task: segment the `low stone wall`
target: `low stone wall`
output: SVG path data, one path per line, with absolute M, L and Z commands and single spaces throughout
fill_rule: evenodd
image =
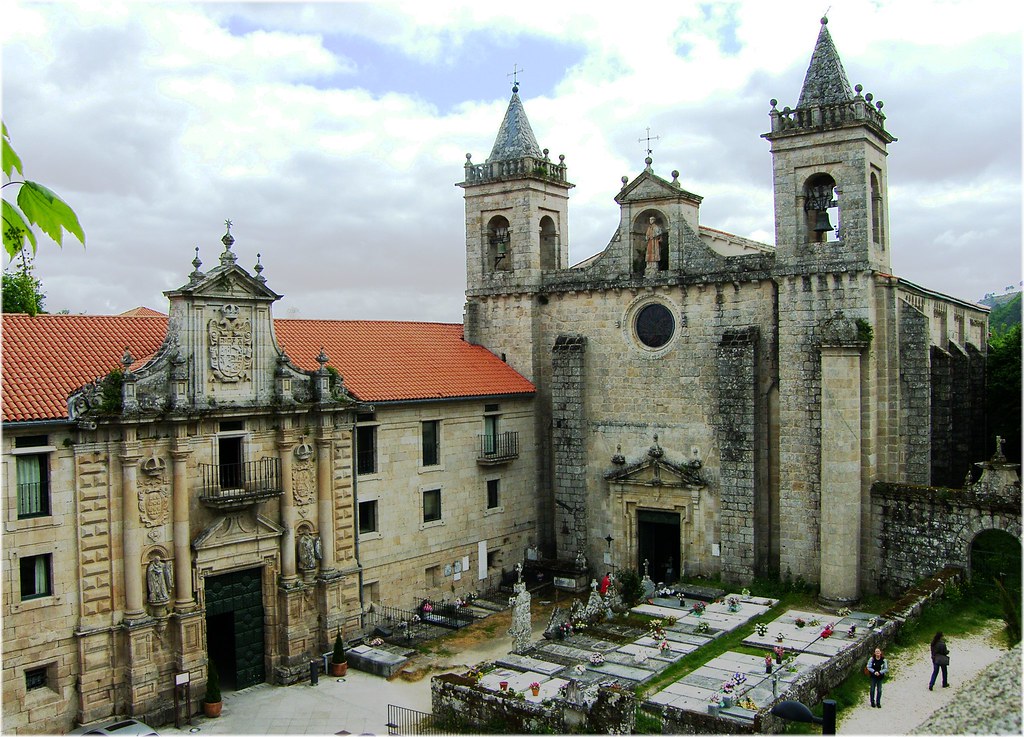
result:
M 440 723 L 463 731 L 500 729 L 504 733 L 523 734 L 540 733 L 631 734 L 635 725 L 636 699 L 632 691 L 614 687 L 599 687 L 596 701 L 588 709 L 561 699 L 554 699 L 546 703 L 537 703 L 507 696 L 479 687 L 473 679 L 453 674 L 446 674 L 432 678 L 432 712 Z
M 786 693 L 785 699 L 799 701 L 810 706 L 817 704 L 833 689 L 853 673 L 861 670 L 876 647 L 887 649 L 908 621 L 919 617 L 923 609 L 942 595 L 950 582 L 963 583 L 964 571 L 956 568 L 947 568 L 912 588 L 888 610 L 881 615 L 882 622 L 856 645 L 840 653 L 824 664 L 796 680 Z M 663 720 L 662 734 L 705 734 L 710 733 L 733 734 L 748 733 L 752 734 L 777 733 L 784 730 L 786 721 L 771 715 L 768 708 L 758 711 L 752 723 L 738 722 L 732 719 L 697 713 L 666 706 L 658 710 Z

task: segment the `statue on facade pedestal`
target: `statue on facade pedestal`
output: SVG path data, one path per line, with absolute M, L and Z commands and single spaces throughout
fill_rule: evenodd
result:
M 315 570 L 318 560 L 322 559 L 322 550 L 320 536 L 306 533 L 299 537 L 298 547 L 299 567 L 303 570 Z
M 170 599 L 170 590 L 172 583 L 171 563 L 155 557 L 148 565 L 146 577 L 148 594 L 148 602 L 152 605 L 166 605 Z

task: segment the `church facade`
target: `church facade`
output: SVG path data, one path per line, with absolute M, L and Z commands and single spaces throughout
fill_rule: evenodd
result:
M 646 567 L 656 582 L 682 574 L 711 576 L 740 584 L 759 574 L 798 578 L 820 586 L 822 600 L 836 605 L 854 602 L 873 587 L 879 564 L 870 535 L 870 487 L 874 481 L 959 485 L 971 461 L 984 456 L 979 433 L 988 312 L 979 306 L 925 289 L 891 274 L 889 237 L 887 147 L 896 140 L 886 129 L 882 105 L 849 84 L 824 19 L 798 101 L 792 109 L 771 101 L 769 132 L 775 195 L 775 247 L 757 243 L 700 224 L 701 196 L 685 190 L 675 170 L 665 179 L 647 157 L 645 169 L 614 194 L 621 220 L 604 251 L 578 265 L 568 265 L 569 180 L 563 156 L 556 162 L 536 142 L 516 87 L 489 158 L 480 165 L 467 156 L 464 177 L 467 267 L 466 339 L 501 355 L 538 386 L 537 435 L 547 452 L 540 460 L 545 542 L 563 560 L 583 555 L 593 569 Z
M 3 337 L 3 718 L 9 732 L 59 732 L 112 714 L 170 720 L 176 678 L 187 674 L 197 702 L 213 662 L 226 686 L 295 682 L 341 631 L 356 634 L 376 603 L 412 609 L 419 601 L 493 588 L 524 557 L 556 559 L 590 577 L 615 568 L 648 569 L 655 581 L 699 575 L 740 583 L 761 575 L 793 576 L 819 585 L 825 603 L 851 603 L 874 588 L 878 566 L 868 494 L 874 481 L 955 484 L 983 450 L 969 429 L 979 425 L 988 311 L 891 275 L 886 150 L 893 142 L 880 107 L 849 82 L 824 24 L 796 107 L 770 106 L 768 133 L 775 181 L 776 245 L 761 244 L 700 224 L 701 197 L 654 170 L 654 161 L 613 195 L 622 217 L 605 250 L 580 264 L 569 264 L 569 169 L 537 144 L 516 88 L 488 159 L 464 166 L 467 289 L 464 325 L 273 319 L 276 301 L 258 262 L 251 271 L 238 266 L 229 227 L 218 264 L 204 272 L 197 253 L 188 282 L 168 293 L 168 314 L 144 310 L 117 316 L 5 315 Z

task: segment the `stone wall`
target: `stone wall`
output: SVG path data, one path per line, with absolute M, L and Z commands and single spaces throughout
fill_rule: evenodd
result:
M 929 370 L 929 326 L 927 317 L 921 311 L 904 300 L 898 304 L 899 318 L 899 342 L 898 347 L 900 387 L 900 443 L 906 450 L 906 458 L 903 476 L 906 483 L 927 484 L 931 474 L 930 440 L 931 434 L 931 383 Z
M 968 568 L 971 542 L 978 533 L 987 529 L 1001 529 L 1019 538 L 1021 534 L 1021 498 L 1019 485 L 996 491 L 980 488 L 955 489 L 905 485 L 876 482 L 871 491 L 875 538 L 879 548 L 879 569 L 870 572 L 878 589 L 891 595 L 904 590 L 922 578 L 948 566 Z
M 719 344 L 717 357 L 719 382 L 718 413 L 720 452 L 720 526 L 723 580 L 743 583 L 753 578 L 756 559 L 754 521 L 756 510 L 766 508 L 766 504 L 756 504 L 755 491 L 757 478 L 755 460 L 756 449 L 757 345 L 758 332 L 756 326 L 744 329 L 725 332 Z
M 586 475 L 587 457 L 584 433 L 585 416 L 584 407 L 584 389 L 586 382 L 584 363 L 587 341 L 585 337 L 578 335 L 562 335 L 557 338 L 553 349 L 552 368 L 552 397 L 553 445 L 555 492 L 554 498 L 558 506 L 555 515 L 555 529 L 559 531 L 566 527 L 571 531 L 570 536 L 556 535 L 558 558 L 573 557 L 577 552 L 586 550 L 588 534 L 588 521 Z
M 565 734 L 572 733 L 595 734 L 632 734 L 635 723 L 636 699 L 634 692 L 616 686 L 599 688 L 595 702 L 588 707 L 561 699 L 553 699 L 539 703 L 516 698 L 478 687 L 474 680 L 454 674 L 433 677 L 431 684 L 432 712 L 443 728 L 453 732 L 471 732 L 484 729 L 498 733 L 513 734 Z

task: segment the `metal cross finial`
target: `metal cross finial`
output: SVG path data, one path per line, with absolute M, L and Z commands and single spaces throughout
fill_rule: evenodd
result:
M 224 220 L 227 231 L 230 232 L 233 222 L 229 219 Z
M 650 127 L 646 127 L 646 137 L 638 139 L 638 142 L 646 143 L 646 151 L 647 155 L 651 155 L 653 151 L 650 146 L 650 142 L 653 140 L 660 140 L 660 136 L 650 136 Z
M 513 77 L 513 92 L 518 91 L 518 84 L 517 77 L 518 73 L 525 70 L 518 69 L 518 65 L 514 64 L 513 72 L 506 75 L 508 77 Z

